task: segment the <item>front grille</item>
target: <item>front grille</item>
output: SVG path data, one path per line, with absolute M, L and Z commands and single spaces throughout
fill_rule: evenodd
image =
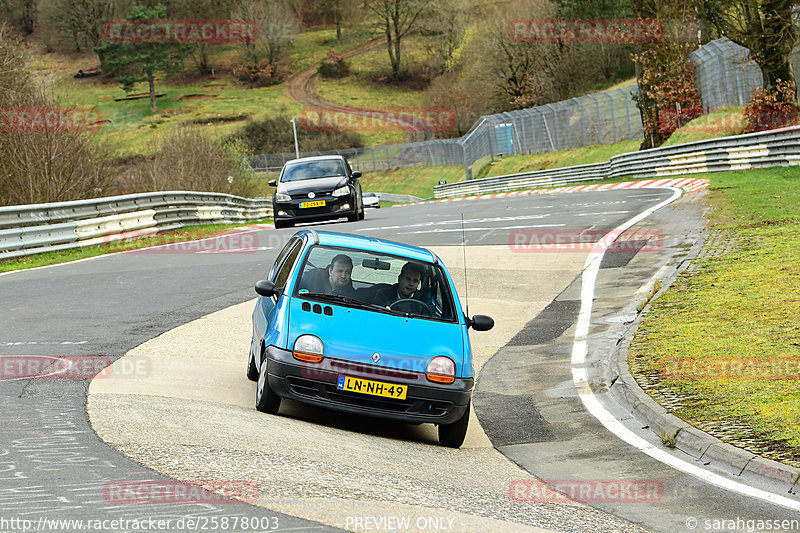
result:
M 414 372 L 398 370 L 382 367 L 353 363 L 337 360 L 331 360 L 330 365 L 332 370 L 343 373 L 359 373 L 371 377 L 376 377 L 397 378 L 409 380 L 420 380 L 422 375 Z
M 454 405 L 450 402 L 425 400 L 416 398 L 408 398 L 404 400 L 394 400 L 338 390 L 334 384 L 326 384 L 290 375 L 286 380 L 288 385 L 292 392 L 298 395 L 330 402 L 373 410 L 430 416 L 445 416 Z

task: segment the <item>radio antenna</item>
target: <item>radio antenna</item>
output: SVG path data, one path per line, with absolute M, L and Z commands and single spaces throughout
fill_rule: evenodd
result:
M 469 304 L 468 293 L 467 270 L 466 247 L 466 243 L 463 212 L 461 214 L 462 244 L 462 246 L 464 269 L 465 296 L 466 310 L 466 314 L 469 318 Z

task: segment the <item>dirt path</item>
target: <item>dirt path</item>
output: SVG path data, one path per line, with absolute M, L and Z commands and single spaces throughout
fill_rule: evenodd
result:
M 334 120 L 341 121 L 341 115 L 353 115 L 371 117 L 376 120 L 394 124 L 398 127 L 411 132 L 421 131 L 423 128 L 410 121 L 410 117 L 398 116 L 386 116 L 386 112 L 379 109 L 368 109 L 347 107 L 323 99 L 314 91 L 313 80 L 317 73 L 319 62 L 294 74 L 288 79 L 284 90 L 286 95 L 296 102 L 306 107 L 313 113 L 336 115 L 326 117 L 322 120 Z M 379 48 L 385 44 L 385 37 L 380 37 L 340 54 L 342 58 L 346 59 Z
M 319 97 L 315 92 L 313 88 L 313 79 L 317 73 L 317 69 L 321 62 L 304 69 L 292 75 L 287 81 L 285 88 L 285 92 L 291 99 L 300 104 L 310 108 L 318 108 L 356 114 L 364 114 L 364 109 L 351 108 L 339 105 L 335 103 L 327 101 Z M 370 41 L 341 54 L 344 59 L 352 57 L 368 51 L 376 49 L 385 43 L 385 39 L 382 37 Z

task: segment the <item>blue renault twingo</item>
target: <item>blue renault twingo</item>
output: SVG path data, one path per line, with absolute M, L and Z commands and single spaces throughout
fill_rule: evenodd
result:
M 463 443 L 467 430 L 474 377 L 468 327 L 481 332 L 493 328 L 493 319 L 479 314 L 469 319 L 463 313 L 452 279 L 438 257 L 426 249 L 384 240 L 330 232 L 303 230 L 294 234 L 278 255 L 266 279 L 257 282 L 255 288 L 259 296 L 252 317 L 253 332 L 246 377 L 257 382 L 256 409 L 275 415 L 283 398 L 341 411 L 408 422 L 437 424 L 440 444 L 457 448 Z

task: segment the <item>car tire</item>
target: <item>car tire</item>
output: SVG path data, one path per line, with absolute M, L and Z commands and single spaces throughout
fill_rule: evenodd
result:
M 361 209 L 359 215 L 359 220 L 364 220 L 365 218 L 365 208 L 362 203 Z
M 248 360 L 247 370 L 246 374 L 248 379 L 252 381 L 258 381 L 259 376 L 259 372 L 255 364 L 255 360 L 254 351 L 251 345 L 250 353 Z
M 353 213 L 355 214 L 349 215 L 348 214 L 347 220 L 350 222 L 355 222 L 359 220 L 359 217 L 358 212 Z
M 270 414 L 276 414 L 280 408 L 281 398 L 270 388 L 268 378 L 267 361 L 263 360 L 261 364 L 256 390 L 256 399 L 255 406 L 258 411 Z
M 464 442 L 469 422 L 470 406 L 469 402 L 467 407 L 461 418 L 450 424 L 439 424 L 438 431 L 439 441 L 441 445 L 453 448 L 459 448 Z

